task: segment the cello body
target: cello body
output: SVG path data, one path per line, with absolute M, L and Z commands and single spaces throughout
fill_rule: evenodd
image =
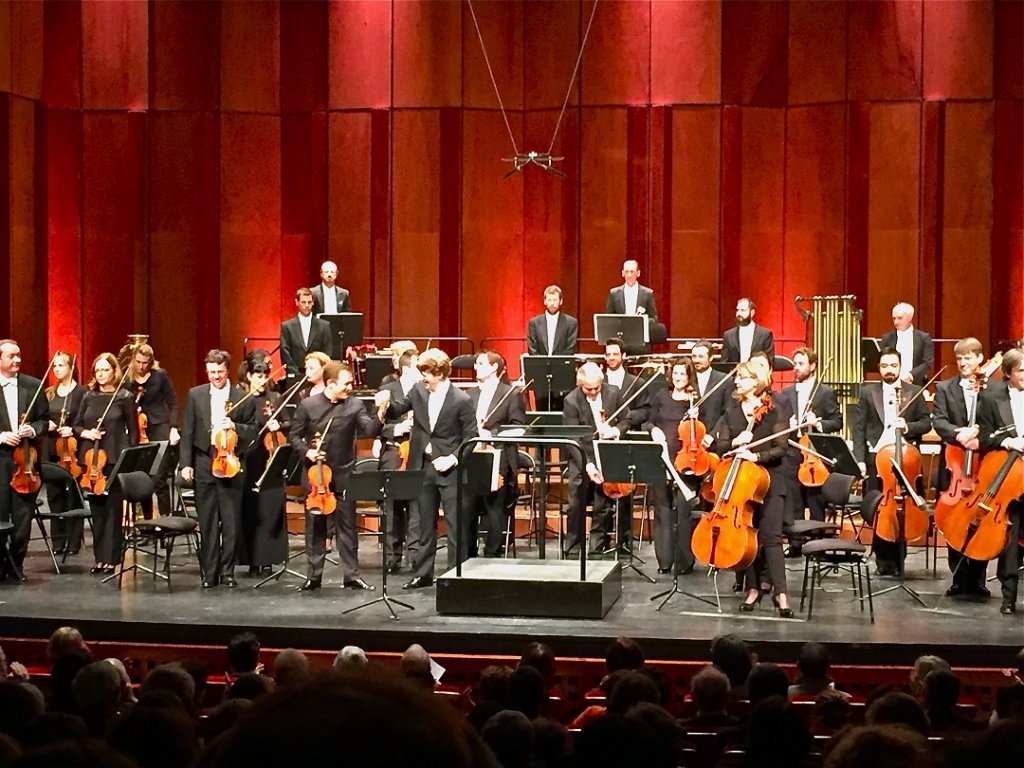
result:
M 691 542 L 692 550 L 696 559 L 717 569 L 741 571 L 749 567 L 756 557 L 758 545 L 756 530 L 753 526 L 754 503 L 762 503 L 770 486 L 770 477 L 767 469 L 749 461 L 735 458 L 726 458 L 719 465 L 714 475 L 715 504 L 712 509 L 704 514 L 694 530 Z
M 930 521 L 928 513 L 914 502 L 903 490 L 892 466 L 893 460 L 898 464 L 909 481 L 914 484 L 921 477 L 921 456 L 917 448 L 898 437 L 896 443 L 880 449 L 876 455 L 876 471 L 882 483 L 882 497 L 874 521 L 874 532 L 883 540 L 896 543 L 912 541 L 926 535 Z M 900 503 L 903 507 L 904 522 L 901 536 L 898 516 Z
M 940 522 L 939 509 L 936 510 L 936 524 L 942 532 L 948 545 L 970 559 L 985 561 L 997 558 L 1007 546 L 1010 533 L 1009 504 L 1019 497 L 1024 486 L 1024 459 L 1019 452 L 995 450 L 986 454 L 980 464 L 976 488 L 953 505 L 945 507 Z
M 821 487 L 829 475 L 829 470 L 821 459 L 805 450 L 802 454 L 802 459 L 798 469 L 798 481 L 805 487 Z M 804 448 L 812 448 L 809 436 L 805 433 L 800 436 L 799 443 Z

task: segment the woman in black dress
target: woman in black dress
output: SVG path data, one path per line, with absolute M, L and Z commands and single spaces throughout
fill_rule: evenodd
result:
M 246 478 L 242 502 L 242 534 L 239 564 L 248 565 L 250 576 L 269 571 L 272 565 L 284 562 L 287 558 L 287 531 L 285 523 L 285 498 L 284 487 L 277 488 L 276 483 L 258 491 L 254 490 L 254 483 L 263 475 L 271 456 L 263 441 L 267 434 L 285 435 L 287 431 L 286 409 L 272 419 L 281 402 L 281 395 L 272 389 L 270 355 L 263 350 L 254 350 L 246 358 L 244 379 L 252 397 L 259 427 L 268 429 L 247 449 L 243 457 Z
M 717 435 L 716 452 L 722 455 L 732 451 L 736 457 L 759 464 L 769 470 L 770 486 L 762 504 L 756 507 L 753 524 L 757 529 L 758 553 L 754 563 L 745 574 L 746 599 L 740 606 L 741 611 L 753 611 L 765 593 L 771 592 L 773 601 L 781 617 L 789 618 L 793 615 L 788 596 L 783 548 L 783 523 L 786 495 L 786 479 L 782 465 L 787 449 L 786 436 L 781 434 L 751 451 L 743 446 L 784 431 L 788 426 L 788 412 L 774 399 L 770 388 L 771 372 L 766 360 L 752 359 L 736 368 L 733 398 L 715 428 Z
M 115 356 L 110 353 L 101 353 L 93 363 L 93 379 L 89 384 L 73 423 L 74 431 L 79 440 L 80 462 L 85 478 L 91 469 L 86 460 L 86 453 L 93 448 L 101 449 L 106 455 L 106 461 L 99 469 L 107 477 L 126 447 L 138 445 L 138 425 L 133 397 L 120 386 L 122 372 Z M 99 502 L 100 496 L 93 496 L 92 512 L 95 561 L 93 573 L 113 573 L 116 565 L 120 560 L 122 536 L 120 521 L 121 508 L 112 493 Z
M 177 464 L 179 410 L 173 385 L 166 371 L 160 368 L 153 349 L 149 344 L 143 343 L 135 348 L 131 358 L 131 372 L 126 389 L 133 398 L 137 415 L 141 412 L 146 421 L 146 442 L 169 441 L 161 466 L 153 478 L 159 513 L 162 517 L 170 515 L 172 510 L 168 478 L 172 475 Z M 144 504 L 146 517 L 152 517 L 152 504 Z
M 48 462 L 59 463 L 60 458 L 56 452 L 57 439 L 61 437 L 68 438 L 74 436 L 72 425 L 86 390 L 74 380 L 74 357 L 67 352 L 59 351 L 54 354 L 52 371 L 55 383 L 44 391 L 48 401 Z M 51 544 L 55 554 L 77 554 L 80 549 L 83 530 L 82 519 L 67 521 L 53 519 L 50 525 Z M 69 507 L 65 483 L 53 483 L 47 482 L 47 502 L 51 512 L 59 514 L 67 511 Z

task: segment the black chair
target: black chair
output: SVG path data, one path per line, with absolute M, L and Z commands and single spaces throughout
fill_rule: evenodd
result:
M 71 524 L 77 521 L 88 521 L 91 529 L 92 521 L 91 510 L 75 478 L 63 467 L 55 463 L 44 462 L 40 463 L 40 478 L 47 489 L 58 488 L 66 503 L 64 512 L 52 512 L 48 506 L 44 511 L 42 499 L 37 499 L 34 517 L 45 545 L 51 557 L 55 571 L 59 575 L 61 571 L 44 522 L 48 521 L 53 522 L 59 521 Z M 66 563 L 69 547 L 65 547 L 59 564 Z
M 120 564 L 117 575 L 119 589 L 126 570 L 143 570 L 152 574 L 154 583 L 158 576 L 167 582 L 168 591 L 171 590 L 170 568 L 173 549 L 177 537 L 184 536 L 199 551 L 198 522 L 190 517 L 180 516 L 158 516 L 150 520 L 137 519 L 137 510 L 141 509 L 141 504 L 152 497 L 154 490 L 153 480 L 147 473 L 139 471 L 119 474 L 120 494 L 127 506 L 124 524 L 125 534 L 122 545 Z M 151 569 L 140 565 L 139 551 L 153 556 L 153 565 Z M 133 564 L 128 568 L 124 567 L 128 550 L 133 552 Z M 163 571 L 158 567 L 161 549 L 164 553 Z
M 841 530 L 848 519 L 857 540 L 863 526 L 858 527 L 853 515 L 859 512 L 863 503 L 862 497 L 852 493 L 852 487 L 857 478 L 833 472 L 828 477 L 822 487 L 822 493 L 826 507 L 826 516 L 836 522 Z

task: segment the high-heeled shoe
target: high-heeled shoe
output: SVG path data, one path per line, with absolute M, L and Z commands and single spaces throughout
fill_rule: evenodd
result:
M 742 612 L 753 612 L 760 603 L 763 597 L 764 593 L 759 591 L 755 600 L 751 601 L 747 600 L 740 604 L 739 609 Z
M 772 601 L 777 611 L 778 616 L 781 618 L 785 618 L 789 619 L 794 617 L 794 610 L 790 607 L 782 608 L 778 598 L 776 595 L 772 595 Z

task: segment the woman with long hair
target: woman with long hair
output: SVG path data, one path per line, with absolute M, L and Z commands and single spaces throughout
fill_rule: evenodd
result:
M 74 437 L 72 425 L 86 391 L 74 378 L 75 358 L 69 352 L 59 351 L 54 354 L 52 372 L 54 383 L 45 390 L 49 410 L 48 419 L 48 461 L 58 464 L 61 457 L 56 454 L 57 439 Z M 66 521 L 52 518 L 50 526 L 51 545 L 55 554 L 76 555 L 80 549 L 83 530 L 82 520 Z M 66 484 L 47 482 L 47 501 L 50 512 L 57 514 L 68 511 Z

